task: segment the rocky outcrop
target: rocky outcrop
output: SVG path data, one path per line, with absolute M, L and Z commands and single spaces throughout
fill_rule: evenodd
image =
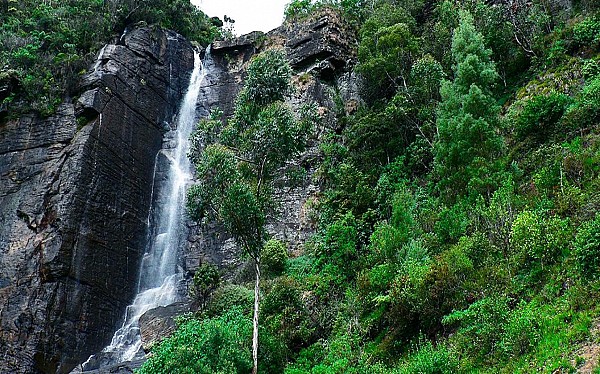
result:
M 142 338 L 144 351 L 149 352 L 153 345 L 159 342 L 165 337 L 170 335 L 175 329 L 176 325 L 174 316 L 181 315 L 190 311 L 190 306 L 186 303 L 176 303 L 168 306 L 155 308 L 147 312 L 141 316 L 139 321 L 140 329 L 140 333 Z
M 335 74 L 353 63 L 356 45 L 356 40 L 351 29 L 345 26 L 339 14 L 332 10 L 326 8 L 323 12 L 304 22 L 284 25 L 278 30 L 286 36 L 286 46 L 291 66 L 296 70 L 316 69 L 321 79 L 330 80 L 335 79 Z
M 142 28 L 131 31 L 101 51 L 95 64 L 83 80 L 81 95 L 75 104 L 64 103 L 52 117 L 44 119 L 29 115 L 0 125 L 0 282 L 0 373 L 65 373 L 107 344 L 135 292 L 140 261 L 145 246 L 155 158 L 161 146 L 164 131 L 169 128 L 193 66 L 193 50 L 191 44 L 175 33 L 154 28 Z

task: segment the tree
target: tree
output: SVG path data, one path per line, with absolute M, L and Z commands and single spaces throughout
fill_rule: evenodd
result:
M 273 216 L 275 204 L 274 191 L 275 183 L 285 178 L 286 162 L 305 148 L 311 117 L 303 114 L 301 120 L 296 120 L 290 108 L 282 101 L 290 91 L 291 70 L 282 51 L 269 50 L 258 55 L 250 63 L 246 82 L 236 101 L 234 115 L 224 123 L 219 117 L 220 113 L 200 123 L 197 132 L 193 137 L 190 156 L 195 164 L 199 182 L 188 192 L 188 209 L 194 218 L 201 219 L 206 216 L 222 223 L 245 253 L 251 257 L 255 266 L 255 275 L 253 348 L 254 374 L 257 369 L 259 292 L 261 251 L 267 239 L 265 225 L 268 219 Z
M 419 53 L 419 45 L 418 40 L 413 34 L 412 29 L 414 28 L 415 22 L 411 15 L 404 9 L 390 4 L 384 4 L 373 13 L 366 21 L 360 31 L 360 37 L 361 41 L 358 50 L 359 63 L 356 70 L 365 78 L 362 90 L 363 95 L 367 101 L 372 102 L 390 97 L 400 88 L 406 88 L 406 82 L 410 68 L 415 58 Z
M 442 101 L 439 106 L 437 119 L 438 137 L 435 146 L 435 168 L 440 179 L 439 186 L 443 193 L 452 196 L 473 192 L 477 193 L 490 192 L 494 185 L 500 166 L 498 161 L 503 149 L 502 139 L 498 133 L 499 121 L 499 108 L 492 93 L 492 89 L 498 77 L 494 64 L 490 59 L 491 51 L 484 46 L 483 36 L 475 30 L 470 13 L 462 12 L 460 22 L 454 33 L 452 47 L 454 81 L 444 81 L 440 90 Z
M 201 308 L 204 309 L 206 305 L 207 300 L 211 294 L 219 285 L 221 280 L 218 268 L 214 265 L 207 262 L 203 262 L 196 271 L 193 278 L 192 294 L 198 298 L 201 303 Z

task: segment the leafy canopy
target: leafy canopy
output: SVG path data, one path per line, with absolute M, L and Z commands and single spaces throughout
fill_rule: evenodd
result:
M 191 157 L 196 164 L 199 183 L 189 190 L 188 207 L 193 216 L 198 219 L 208 215 L 222 222 L 245 251 L 256 258 L 266 238 L 265 223 L 268 215 L 274 209 L 273 190 L 275 182 L 283 176 L 283 167 L 290 158 L 304 149 L 306 136 L 310 120 L 297 120 L 291 110 L 282 100 L 290 91 L 290 80 L 292 72 L 282 51 L 270 50 L 255 57 L 248 68 L 248 78 L 238 97 L 233 116 L 224 125 L 218 113 L 210 119 L 201 122 L 192 142 Z

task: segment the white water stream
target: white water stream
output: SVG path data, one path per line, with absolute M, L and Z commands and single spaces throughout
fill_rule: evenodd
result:
M 137 294 L 132 304 L 127 307 L 123 324 L 115 333 L 110 344 L 99 354 L 110 358 L 103 359 L 101 365 L 120 363 L 143 357 L 142 345 L 138 322 L 140 317 L 149 310 L 161 306 L 166 306 L 178 301 L 177 285 L 182 277 L 177 268 L 178 251 L 185 238 L 184 210 L 186 187 L 192 176 L 192 167 L 188 158 L 189 138 L 196 124 L 196 108 L 199 92 L 206 73 L 198 54 L 196 52 L 193 70 L 188 88 L 179 110 L 175 132 L 172 138 L 173 146 L 160 151 L 169 164 L 167 179 L 160 182 L 164 187 L 161 198 L 156 198 L 153 207 L 154 227 L 150 227 L 151 235 L 148 247 L 142 261 Z M 85 370 L 88 363 L 92 361 L 93 355 L 83 366 Z

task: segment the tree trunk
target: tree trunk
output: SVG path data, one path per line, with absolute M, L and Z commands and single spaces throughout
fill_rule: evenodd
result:
M 260 258 L 256 257 L 254 260 L 255 264 L 255 272 L 256 278 L 254 300 L 253 332 L 252 352 L 253 360 L 253 369 L 252 373 L 257 374 L 258 368 L 258 333 L 259 311 L 259 291 L 260 269 L 259 267 L 260 263 Z

